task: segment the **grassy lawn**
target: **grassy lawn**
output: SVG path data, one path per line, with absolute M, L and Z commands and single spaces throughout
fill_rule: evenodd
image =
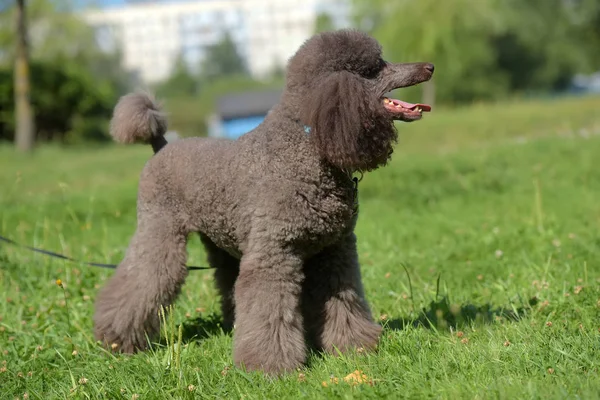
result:
M 192 271 L 165 329 L 169 338 L 146 353 L 130 356 L 112 356 L 92 340 L 93 302 L 98 289 L 113 272 L 52 259 L 0 243 L 0 398 L 70 398 L 149 399 L 182 398 L 282 399 L 295 398 L 501 398 L 505 399 L 600 398 L 600 125 L 600 97 L 486 105 L 433 112 L 422 121 L 400 126 L 401 139 L 390 166 L 365 176 L 360 185 L 361 213 L 357 232 L 366 292 L 375 315 L 386 328 L 376 354 L 357 353 L 336 357 L 311 354 L 307 368 L 274 381 L 232 367 L 231 335 L 222 332 L 212 272 Z M 18 155 L 6 146 L 0 148 L 0 233 L 23 243 L 98 262 L 119 262 L 135 228 L 135 205 L 138 175 L 152 151 L 144 146 L 112 146 L 96 149 L 61 149 L 45 146 L 32 156 Z M 206 264 L 198 238 L 192 237 L 189 244 L 190 264 Z M 358 369 L 367 377 L 363 383 L 344 378 Z M 176 344 L 180 324 L 182 347 Z M 54 283 L 61 278 L 64 289 Z

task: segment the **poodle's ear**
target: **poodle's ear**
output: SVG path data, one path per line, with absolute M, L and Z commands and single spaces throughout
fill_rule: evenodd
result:
M 311 139 L 322 158 L 334 165 L 345 170 L 356 171 L 368 171 L 385 164 L 388 160 L 397 137 L 397 133 L 392 120 L 385 110 L 379 97 L 365 84 L 365 80 L 359 76 L 346 71 L 339 71 L 330 74 L 324 78 L 314 82 L 308 97 L 303 103 L 301 114 L 302 121 L 309 126 Z

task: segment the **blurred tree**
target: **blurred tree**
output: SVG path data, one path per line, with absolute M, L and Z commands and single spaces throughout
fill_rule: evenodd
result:
M 442 2 L 435 0 L 410 1 L 406 0 L 354 0 L 357 27 L 370 32 L 382 42 L 387 58 L 397 61 L 431 61 L 438 65 L 433 80 L 439 100 L 446 102 L 458 102 L 499 98 L 511 93 L 563 91 L 575 73 L 600 69 L 600 0 L 450 0 Z M 411 96 L 415 94 L 415 89 L 406 89 Z M 424 84 L 425 94 L 432 86 Z
M 440 1 L 436 0 L 421 0 L 417 2 L 408 0 L 397 0 L 392 2 L 383 0 L 355 0 L 360 14 L 368 16 L 366 20 L 358 19 L 359 26 L 370 27 L 372 34 L 380 40 L 388 59 L 398 62 L 428 61 L 438 65 L 432 82 L 436 82 L 436 94 L 442 101 L 470 101 L 474 99 L 491 98 L 503 93 L 503 78 L 495 68 L 495 54 L 489 44 L 490 35 L 501 29 L 497 16 L 497 7 L 496 0 L 480 0 L 476 2 L 469 0 Z M 426 102 L 432 103 L 433 86 L 429 86 L 429 97 Z
M 575 1 L 555 0 L 530 0 L 526 2 L 515 0 L 505 0 L 502 14 L 507 26 L 506 31 L 493 39 L 499 68 L 509 77 L 510 91 L 540 91 L 564 89 L 569 83 L 574 73 L 592 69 L 593 55 L 600 53 L 590 45 L 590 38 L 586 38 L 586 33 L 594 26 L 593 17 L 598 11 L 599 1 L 579 0 Z
M 589 11 L 583 15 L 585 15 L 584 26 L 584 42 L 589 43 L 590 51 L 591 55 L 592 69 L 596 70 L 600 70 L 600 51 L 597 50 L 600 49 L 600 0 L 586 0 L 586 6 Z
M 129 90 L 135 81 L 134 76 L 122 69 L 118 49 L 112 53 L 103 52 L 97 44 L 94 31 L 70 12 L 58 12 L 54 3 L 43 0 L 28 0 L 28 7 L 31 68 L 31 100 L 35 114 L 36 138 L 43 140 L 61 140 L 65 142 L 72 142 L 84 139 L 102 140 L 107 137 L 107 125 L 112 109 L 119 95 Z M 16 55 L 14 46 L 15 32 L 7 27 L 6 22 L 15 17 L 16 6 L 12 6 L 0 15 L 0 73 L 3 77 L 14 72 L 12 61 Z M 13 116 L 7 114 L 7 110 L 14 110 L 15 86 L 0 79 L 0 139 L 14 140 L 15 122 Z
M 72 63 L 66 64 L 60 61 L 54 62 L 39 62 L 33 61 L 31 65 L 31 78 L 32 82 L 31 101 L 35 110 L 36 140 L 41 141 L 57 140 L 66 143 L 80 142 L 85 140 L 102 141 L 108 139 L 107 132 L 108 123 L 116 98 L 114 87 L 110 82 L 96 79 L 94 75 Z M 11 99 L 14 94 L 15 88 L 11 80 L 3 79 L 13 74 L 13 70 L 9 68 L 0 68 L 0 139 L 12 140 L 15 130 L 14 105 Z
M 325 13 L 320 13 L 317 17 L 315 23 L 315 33 L 319 33 L 329 31 L 333 31 L 335 28 L 332 17 L 329 14 Z
M 173 71 L 168 79 L 156 86 L 156 94 L 161 97 L 188 96 L 192 96 L 198 94 L 200 89 L 200 85 L 199 78 L 195 76 L 190 72 L 186 62 L 181 55 L 175 60 Z
M 240 55 L 236 46 L 230 34 L 226 30 L 221 41 L 212 46 L 208 47 L 206 56 L 201 66 L 201 74 L 203 79 L 210 80 L 223 76 L 240 75 L 246 75 L 248 72 L 244 60 Z
M 285 77 L 286 73 L 286 65 L 284 62 L 283 64 L 279 63 L 275 63 L 275 65 L 267 76 L 268 76 L 269 79 L 274 80 L 283 81 Z
M 26 25 L 27 16 L 25 0 L 16 0 L 16 31 L 15 35 L 16 43 L 14 70 L 15 132 L 15 142 L 18 149 L 22 151 L 29 151 L 33 150 L 35 137 L 35 130 L 33 120 L 33 115 L 30 98 L 29 63 L 28 38 L 27 23 Z
M 41 0 L 27 0 L 27 13 L 29 24 L 30 55 L 32 59 L 51 59 L 62 56 L 66 59 L 73 59 L 77 62 L 84 62 L 101 52 L 96 42 L 94 31 L 75 15 L 67 11 L 58 12 L 57 7 L 60 2 Z M 0 48 L 4 50 L 0 61 L 14 58 L 14 50 L 9 49 L 7 45 L 15 40 L 15 33 L 8 28 L 8 22 L 14 18 L 18 7 L 9 7 L 6 12 L 0 14 Z

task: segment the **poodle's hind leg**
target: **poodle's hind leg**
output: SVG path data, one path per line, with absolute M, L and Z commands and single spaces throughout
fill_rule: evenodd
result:
M 223 329 L 228 332 L 233 328 L 234 322 L 234 286 L 239 273 L 239 269 L 240 261 L 215 245 L 206 235 L 200 233 L 200 238 L 204 246 L 207 253 L 208 262 L 211 267 L 215 268 L 214 276 L 221 298 L 221 308 L 223 319 Z
M 374 349 L 378 343 L 381 327 L 373 321 L 370 309 L 364 295 L 356 247 L 356 240 L 355 235 L 351 234 L 336 244 L 326 249 L 306 262 L 305 269 L 306 278 L 303 288 L 303 312 L 308 335 L 312 342 L 320 349 L 333 353 L 337 350 L 344 352 L 353 348 L 359 348 Z
M 146 349 L 148 345 L 147 336 L 152 339 L 159 333 L 160 325 L 159 313 L 161 306 L 166 307 L 175 301 L 187 275 L 186 262 L 186 232 L 176 218 L 164 212 L 151 211 L 146 208 L 138 213 L 138 226 L 124 258 L 107 284 L 100 292 L 96 301 L 95 324 L 95 335 L 97 339 L 116 350 L 129 353 Z
M 306 358 L 306 350 L 300 305 L 301 289 L 303 278 L 301 258 L 283 249 L 274 249 L 269 246 L 256 246 L 259 250 L 255 252 L 248 252 L 241 258 L 240 273 L 235 286 L 236 326 L 234 333 L 234 361 L 236 365 L 243 366 L 249 370 L 260 370 L 271 375 L 278 375 L 282 373 L 292 371 L 303 364 Z

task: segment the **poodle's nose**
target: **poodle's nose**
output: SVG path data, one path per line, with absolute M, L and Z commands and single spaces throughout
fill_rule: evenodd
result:
M 435 69 L 434 64 L 430 63 L 427 63 L 425 66 L 425 68 L 433 74 L 434 70 Z

